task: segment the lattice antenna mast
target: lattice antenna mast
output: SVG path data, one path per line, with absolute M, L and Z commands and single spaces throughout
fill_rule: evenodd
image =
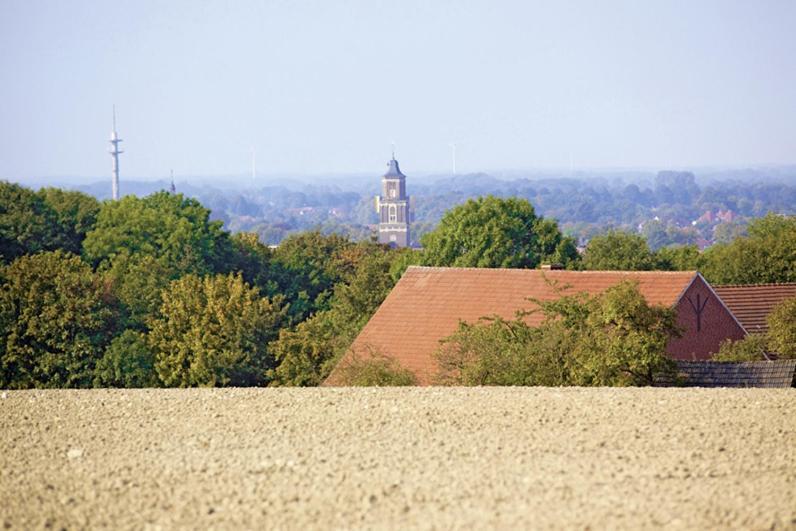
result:
M 114 201 L 119 200 L 119 155 L 124 152 L 119 149 L 119 143 L 123 141 L 118 136 L 116 129 L 116 123 L 115 104 L 113 107 L 113 127 L 110 138 L 111 149 L 109 150 L 113 163 L 112 169 L 113 173 L 112 180 L 112 197 Z

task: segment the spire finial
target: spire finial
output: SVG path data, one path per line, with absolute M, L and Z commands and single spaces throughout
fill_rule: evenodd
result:
M 395 151 L 396 145 L 394 141 L 392 143 L 391 141 L 392 151 L 392 160 L 395 160 Z

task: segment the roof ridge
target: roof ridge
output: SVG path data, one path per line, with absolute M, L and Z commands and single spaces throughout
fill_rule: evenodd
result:
M 777 282 L 773 283 L 765 283 L 743 284 L 718 284 L 714 285 L 714 288 L 733 288 L 740 287 L 738 288 L 753 287 L 761 287 L 792 286 L 796 287 L 796 282 Z
M 663 270 L 642 271 L 626 270 L 579 270 L 528 268 L 503 268 L 481 267 L 433 266 L 410 265 L 409 269 L 437 270 L 476 271 L 538 271 L 546 273 L 554 273 L 558 274 L 563 272 L 570 273 L 608 273 L 631 274 L 687 274 L 694 275 L 699 271 L 697 270 L 669 271 Z

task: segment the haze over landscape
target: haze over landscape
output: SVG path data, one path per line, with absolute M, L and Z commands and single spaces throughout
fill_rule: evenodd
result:
M 169 2 L 114 3 L 37 1 L 0 4 L 0 67 L 5 74 L 0 94 L 0 179 L 31 184 L 98 180 L 111 174 L 106 144 L 111 125 L 111 106 L 116 103 L 123 145 L 122 178 L 165 179 L 173 168 L 178 180 L 200 176 L 249 176 L 253 149 L 259 177 L 377 174 L 395 141 L 399 157 L 414 175 L 451 171 L 451 143 L 456 143 L 459 173 L 513 169 L 613 167 L 663 169 L 793 163 L 796 146 L 796 106 L 791 92 L 796 80 L 796 4 L 787 1 L 745 2 L 506 2 L 496 8 L 493 2 Z
M 0 455 L 0 528 L 533 529 L 790 529 L 796 526 L 796 246 L 796 1 L 380 1 L 189 0 L 128 2 L 4 0 L 0 4 Z

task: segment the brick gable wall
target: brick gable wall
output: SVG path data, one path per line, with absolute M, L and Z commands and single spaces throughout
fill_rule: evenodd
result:
M 675 306 L 678 324 L 683 330 L 683 336 L 670 341 L 666 349 L 674 359 L 683 360 L 706 360 L 711 358 L 719 349 L 720 344 L 727 339 L 739 340 L 745 337 L 745 332 L 716 294 L 707 284 L 701 275 L 697 275 Z

